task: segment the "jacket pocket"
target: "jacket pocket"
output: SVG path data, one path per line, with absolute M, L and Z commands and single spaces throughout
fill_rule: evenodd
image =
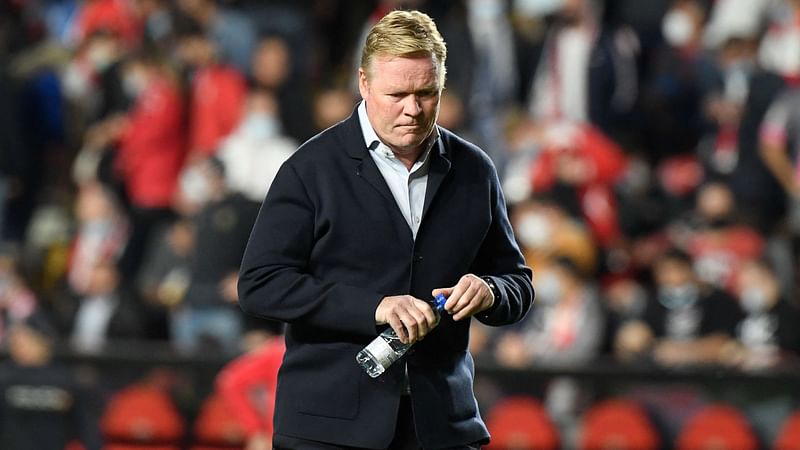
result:
M 284 393 L 296 411 L 302 414 L 333 418 L 352 419 L 356 417 L 359 411 L 361 370 L 355 359 L 356 350 L 351 349 L 349 344 L 325 343 L 304 346 L 297 358 L 287 359 L 290 363 L 282 370 Z

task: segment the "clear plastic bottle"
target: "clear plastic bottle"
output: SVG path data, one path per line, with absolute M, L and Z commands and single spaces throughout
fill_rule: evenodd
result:
M 406 353 L 406 351 L 414 344 L 406 344 L 402 343 L 394 330 L 390 327 L 385 330 L 368 345 L 356 355 L 356 360 L 370 377 L 375 378 L 381 375 L 391 365 Z M 446 299 L 442 294 L 438 294 L 435 299 L 433 306 L 438 320 L 439 314 L 444 308 Z

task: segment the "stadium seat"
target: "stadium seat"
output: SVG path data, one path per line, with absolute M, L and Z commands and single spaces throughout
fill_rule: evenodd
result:
M 111 398 L 101 419 L 101 431 L 107 443 L 105 450 L 171 450 L 179 446 L 183 437 L 185 426 L 183 420 L 168 394 L 162 390 L 146 384 L 136 384 L 120 390 Z
M 719 405 L 706 406 L 687 421 L 676 440 L 676 450 L 755 450 L 759 447 L 757 439 L 745 416 L 737 409 L 727 405 Z
M 785 420 L 776 438 L 774 445 L 774 450 L 800 450 L 800 411 L 796 411 Z
M 487 425 L 492 437 L 488 450 L 554 450 L 560 447 L 560 437 L 557 429 L 540 403 L 532 398 L 521 396 L 513 396 L 500 401 L 487 415 Z
M 627 450 L 654 450 L 660 448 L 661 440 L 659 435 L 645 411 L 635 402 L 619 399 L 612 399 L 600 402 L 592 406 L 584 413 L 578 447 L 582 450 L 602 450 L 606 449 Z
M 213 392 L 203 403 L 198 416 L 194 424 L 194 444 L 191 450 L 217 450 L 240 449 L 245 445 L 246 434 L 244 429 L 222 396 Z

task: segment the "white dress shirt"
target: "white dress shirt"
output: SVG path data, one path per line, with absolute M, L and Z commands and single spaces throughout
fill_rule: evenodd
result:
M 427 140 L 425 150 L 409 170 L 402 161 L 396 158 L 391 149 L 380 140 L 369 121 L 366 110 L 366 104 L 362 101 L 358 108 L 358 115 L 366 147 L 370 149 L 370 155 L 381 173 L 396 201 L 397 205 L 410 228 L 415 240 L 420 224 L 424 205 L 429 169 L 430 151 L 439 138 L 438 131 L 434 128 L 434 134 Z

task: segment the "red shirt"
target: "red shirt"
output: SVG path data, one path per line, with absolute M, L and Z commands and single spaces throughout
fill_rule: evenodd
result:
M 236 414 L 244 427 L 248 437 L 258 432 L 272 433 L 272 423 L 278 374 L 285 350 L 284 340 L 282 336 L 270 339 L 257 350 L 241 356 L 227 365 L 219 374 L 217 380 L 217 389 Z
M 184 109 L 178 87 L 164 80 L 153 80 L 138 98 L 129 116 L 129 125 L 121 136 L 119 149 L 115 165 L 124 182 L 132 203 L 136 206 L 146 208 L 163 208 L 171 206 L 179 175 L 185 155 L 185 144 L 183 120 Z
M 200 69 L 196 74 L 192 84 L 190 122 L 190 151 L 194 154 L 210 156 L 216 153 L 220 140 L 230 134 L 237 126 L 241 117 L 247 90 L 246 80 L 237 70 L 231 67 L 222 65 L 212 65 Z

